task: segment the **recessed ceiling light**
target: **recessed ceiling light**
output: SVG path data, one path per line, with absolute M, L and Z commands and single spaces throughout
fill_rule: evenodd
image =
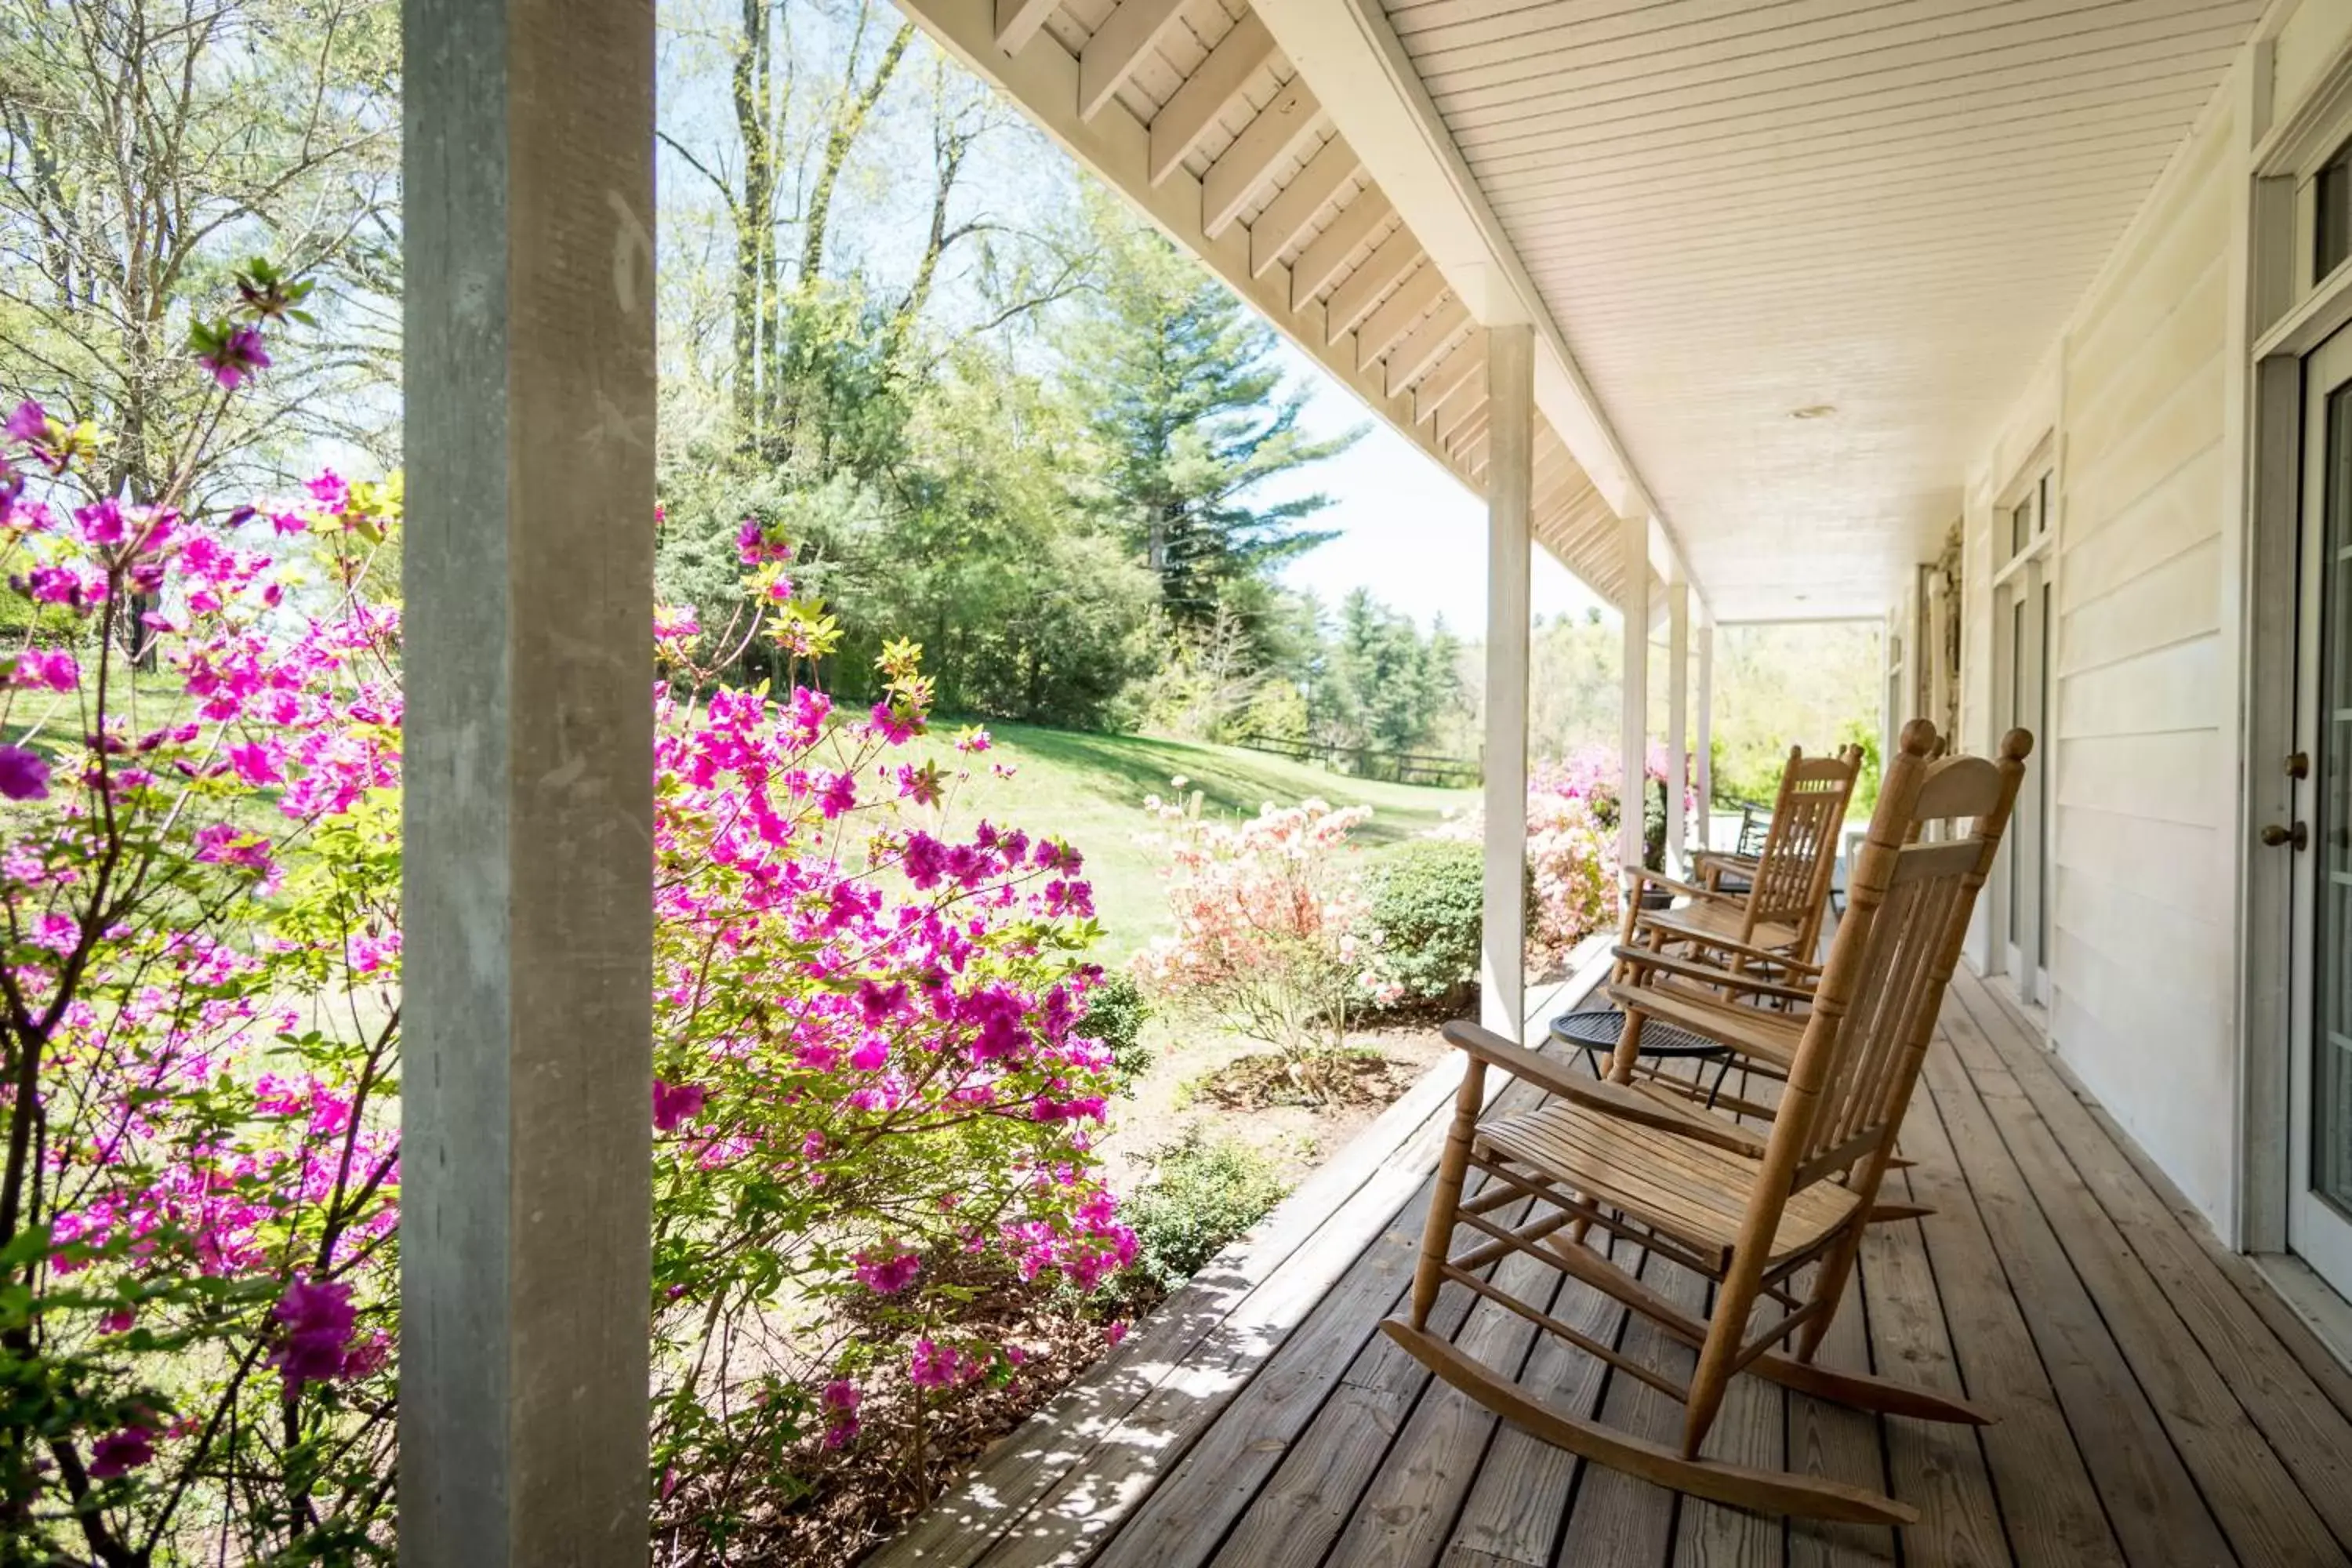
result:
M 1821 404 L 1801 407 L 1792 411 L 1791 417 L 1801 420 L 1812 420 L 1829 417 L 1836 412 L 1834 405 Z

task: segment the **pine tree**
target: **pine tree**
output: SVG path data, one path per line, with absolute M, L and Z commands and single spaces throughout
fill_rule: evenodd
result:
M 1345 451 L 1360 432 L 1317 441 L 1297 429 L 1306 395 L 1283 384 L 1273 335 L 1220 283 L 1154 233 L 1138 226 L 1097 192 L 1088 212 L 1103 252 L 1099 288 L 1070 312 L 1062 332 L 1065 384 L 1105 452 L 1107 504 L 1142 560 L 1159 576 L 1166 615 L 1179 632 L 1196 634 L 1212 623 L 1233 586 L 1332 536 L 1300 526 L 1328 501 L 1318 493 L 1266 504 L 1257 498 L 1265 480 Z

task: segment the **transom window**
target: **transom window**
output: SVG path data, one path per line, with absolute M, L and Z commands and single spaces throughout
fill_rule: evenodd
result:
M 2314 178 L 2313 276 L 2315 282 L 2326 277 L 2352 253 L 2352 142 L 2347 142 L 2324 164 Z
M 2029 489 L 2009 512 L 2009 542 L 2006 556 L 2011 559 L 2024 552 L 2042 536 L 2048 526 L 2050 476 L 2045 474 Z

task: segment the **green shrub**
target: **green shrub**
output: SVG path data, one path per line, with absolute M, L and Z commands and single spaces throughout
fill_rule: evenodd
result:
M 1120 1216 L 1133 1228 L 1139 1245 L 1132 1272 L 1159 1292 L 1171 1291 L 1271 1210 L 1287 1190 L 1265 1155 L 1232 1138 L 1208 1138 L 1194 1125 L 1181 1139 L 1153 1152 L 1151 1177 L 1121 1205 Z
M 1425 838 L 1406 842 L 1371 868 L 1370 927 L 1378 934 L 1377 971 L 1413 999 L 1458 1001 L 1478 974 L 1483 903 L 1483 850 L 1476 842 Z
M 1085 1012 L 1078 1030 L 1085 1036 L 1099 1039 L 1110 1053 L 1114 1080 L 1122 1093 L 1129 1091 L 1134 1081 L 1148 1071 L 1153 1061 L 1153 1053 L 1139 1042 L 1142 1030 L 1150 1016 L 1150 1006 L 1134 979 L 1124 972 L 1110 972 L 1087 994 Z

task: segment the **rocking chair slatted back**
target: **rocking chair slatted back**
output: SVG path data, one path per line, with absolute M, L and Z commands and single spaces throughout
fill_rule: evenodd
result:
M 1791 748 L 1748 900 L 1745 941 L 1759 924 L 1771 922 L 1796 928 L 1810 940 L 1818 932 L 1821 912 L 1833 870 L 1837 839 L 1859 773 L 1860 749 L 1848 748 L 1828 757 L 1806 758 L 1800 748 Z
M 1988 875 L 2021 775 L 2023 756 L 2009 757 L 2006 746 L 2029 744 L 2021 735 L 2005 743 L 2003 762 L 1957 756 L 1927 763 L 1907 751 L 1897 760 L 1909 799 L 1883 800 L 1849 889 L 1849 913 L 1841 926 L 1811 1020 L 1790 1070 L 1790 1089 L 1775 1131 L 1797 1144 L 1797 1185 L 1849 1167 L 1856 1157 L 1879 1144 L 1891 1144 L 1957 960 L 1975 899 Z M 1933 823 L 1948 824 L 1954 834 L 1965 818 L 1969 831 L 1937 842 L 1923 842 L 1922 829 Z

